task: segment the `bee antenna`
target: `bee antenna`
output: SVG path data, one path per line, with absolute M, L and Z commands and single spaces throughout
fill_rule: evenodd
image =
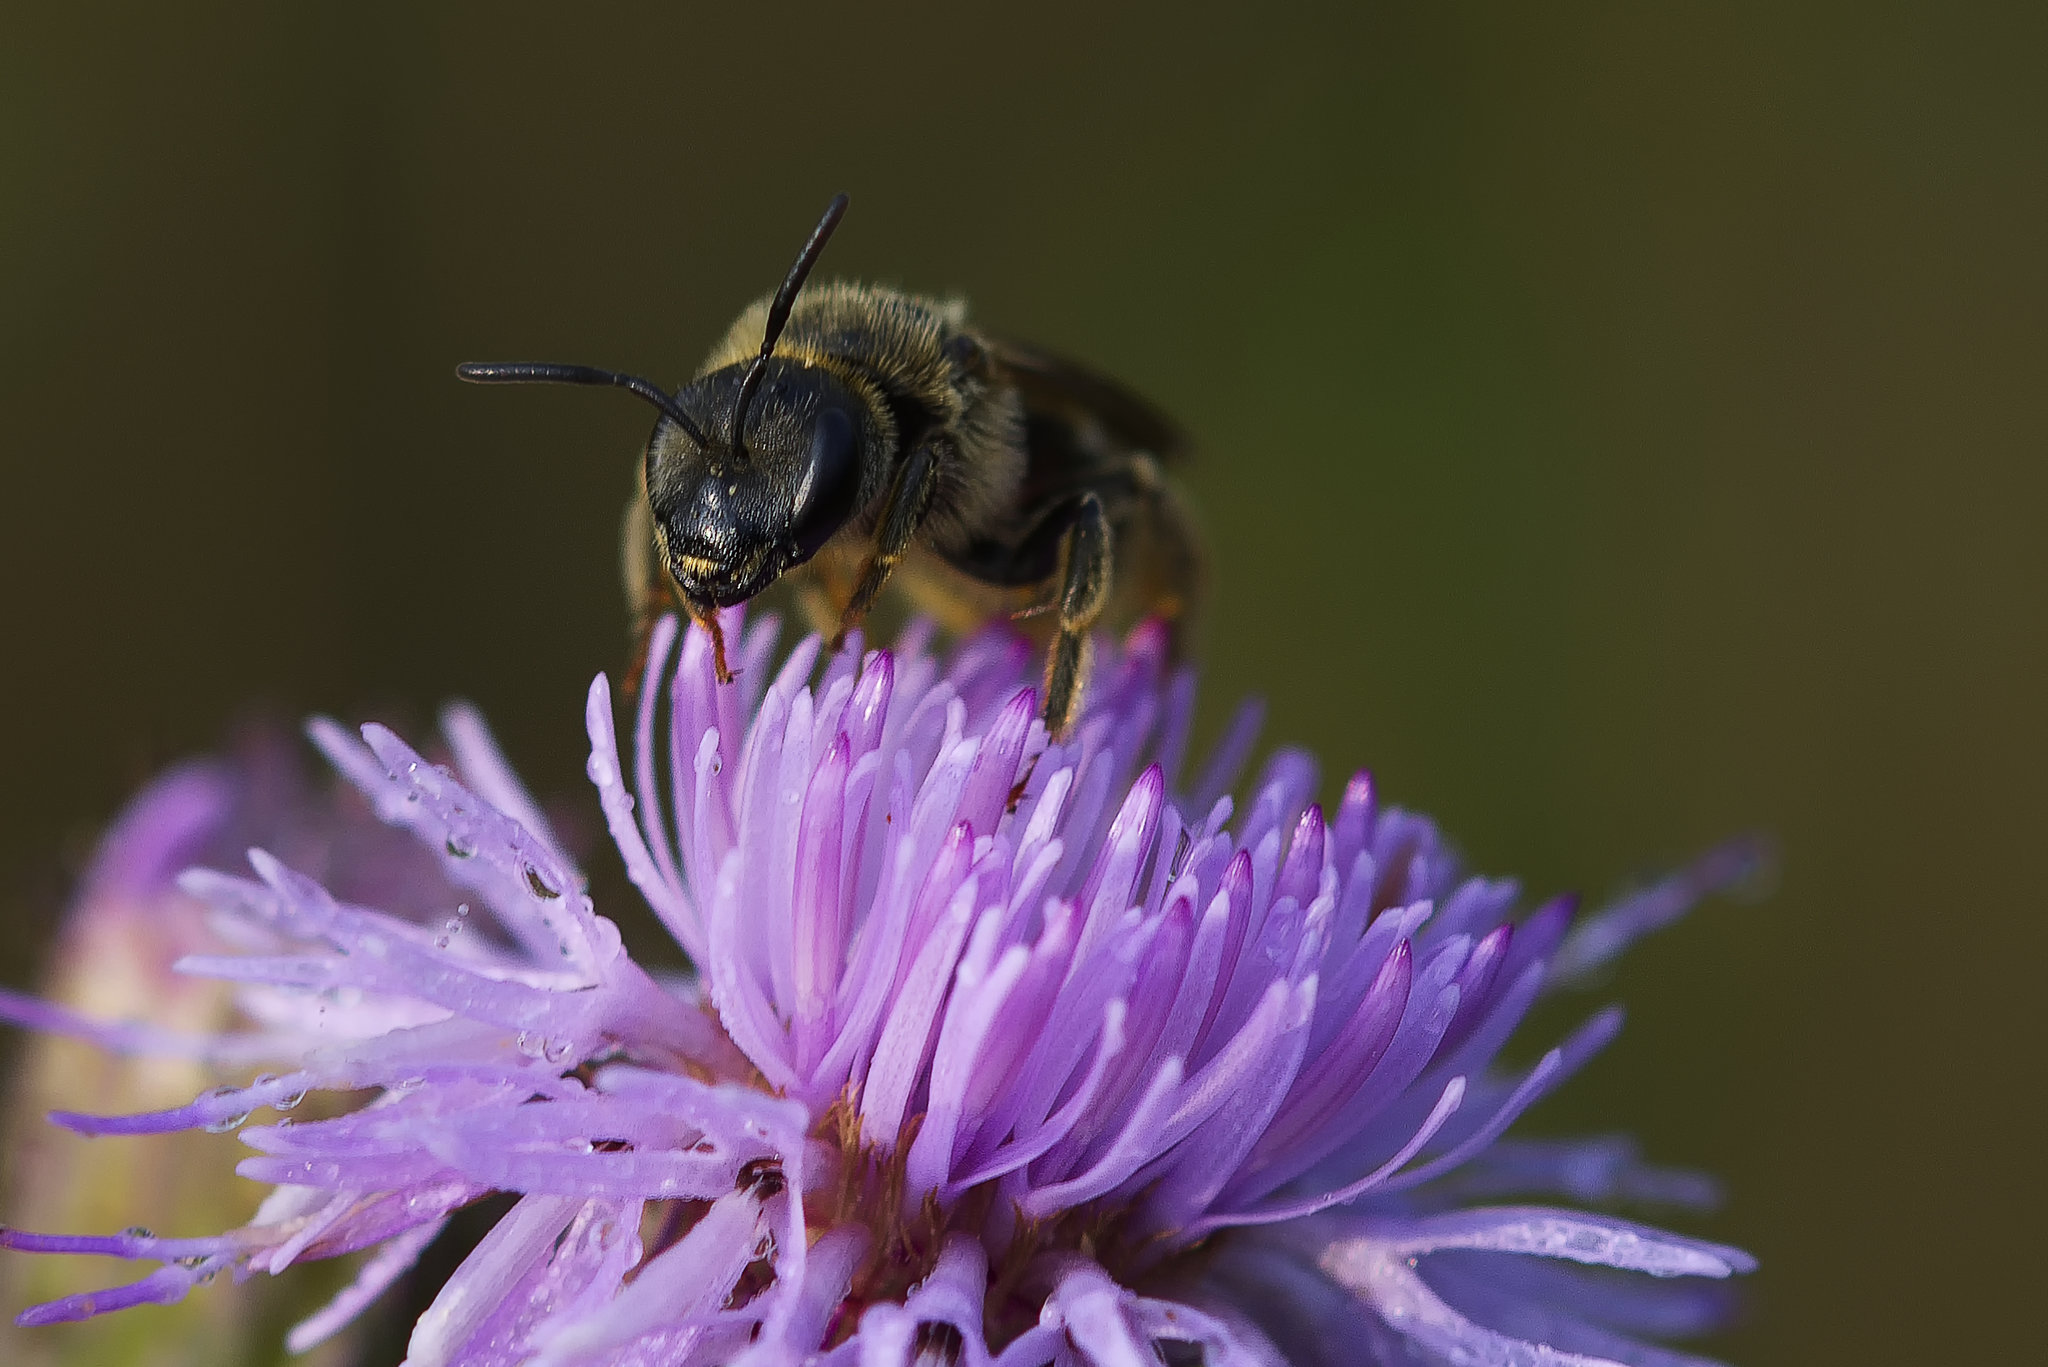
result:
M 708 438 L 696 421 L 680 407 L 674 396 L 649 380 L 589 366 L 540 363 L 472 363 L 458 365 L 456 373 L 464 381 L 483 384 L 525 383 L 548 383 L 613 386 L 625 389 L 648 402 L 679 427 L 701 448 L 709 448 Z
M 743 458 L 745 453 L 743 439 L 744 423 L 767 363 L 791 312 L 795 299 L 850 203 L 850 197 L 842 192 L 831 201 L 778 290 L 769 308 L 761 348 L 743 378 L 733 411 L 731 443 L 734 456 Z

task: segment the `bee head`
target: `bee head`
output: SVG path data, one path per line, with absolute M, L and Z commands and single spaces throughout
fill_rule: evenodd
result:
M 697 435 L 666 419 L 657 425 L 646 452 L 645 485 L 664 562 L 688 602 L 719 608 L 750 599 L 781 574 L 813 557 L 863 506 L 863 450 L 869 441 L 862 401 L 828 372 L 777 358 L 768 364 L 746 415 L 738 412 L 743 367 L 730 367 L 705 376 L 677 396 L 678 406 L 708 416 Z M 745 417 L 744 440 L 733 441 L 734 419 Z
M 549 364 L 467 364 L 457 367 L 460 377 L 478 383 L 538 382 L 612 385 L 629 390 L 662 412 L 646 452 L 646 485 L 663 559 L 693 614 L 702 620 L 713 609 L 746 601 L 787 570 L 811 558 L 860 507 L 866 412 L 856 396 L 827 372 L 772 355 L 804 282 L 847 207 L 846 194 L 832 200 L 770 304 L 760 350 L 748 363 L 716 370 L 673 395 L 646 379 L 592 367 Z

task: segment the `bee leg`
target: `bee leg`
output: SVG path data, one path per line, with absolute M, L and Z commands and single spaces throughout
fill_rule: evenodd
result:
M 721 624 L 714 605 L 688 602 L 666 568 L 656 548 L 652 519 L 644 492 L 626 509 L 622 538 L 622 566 L 631 618 L 632 652 L 624 679 L 623 693 L 628 703 L 634 702 L 644 681 L 654 627 L 666 615 L 680 605 L 692 621 L 706 630 L 712 640 L 715 675 L 721 684 L 732 682 Z
M 631 624 L 632 652 L 622 681 L 624 696 L 629 704 L 636 700 L 645 674 L 655 623 L 677 606 L 676 588 L 656 552 L 654 525 L 643 486 L 626 508 L 621 530 L 622 574 Z
M 829 647 L 835 651 L 841 649 L 849 632 L 863 620 L 898 563 L 902 560 L 930 508 L 939 486 L 941 475 L 955 454 L 948 438 L 935 437 L 920 443 L 897 471 L 877 530 L 874 549 L 861 569 Z
M 688 604 L 692 620 L 706 631 L 712 641 L 714 676 L 719 685 L 731 684 L 735 677 L 728 666 L 726 642 L 716 607 L 698 608 Z
M 1076 717 L 1092 657 L 1091 629 L 1103 611 L 1110 589 L 1112 561 L 1112 535 L 1100 499 L 1092 491 L 1077 499 L 1073 519 L 1062 536 L 1056 573 L 1058 628 L 1048 654 L 1044 683 L 1043 717 L 1050 737 L 1063 740 Z
M 623 693 L 628 704 L 634 703 L 637 699 L 649 661 L 654 626 L 669 606 L 665 595 L 659 600 L 650 595 L 634 606 L 631 634 L 631 653 L 623 681 Z
M 726 644 L 717 610 L 713 607 L 691 605 L 665 581 L 661 583 L 650 583 L 644 596 L 635 607 L 632 631 L 632 652 L 625 676 L 624 696 L 629 703 L 635 701 L 647 670 L 654 628 L 661 618 L 671 612 L 680 602 L 691 621 L 706 631 L 712 641 L 714 670 L 718 683 L 729 684 L 735 679 L 728 666 Z

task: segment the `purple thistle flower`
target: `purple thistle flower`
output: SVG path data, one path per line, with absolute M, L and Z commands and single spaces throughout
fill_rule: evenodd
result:
M 809 637 L 771 674 L 772 623 L 740 636 L 738 684 L 717 686 L 705 636 L 659 630 L 624 755 L 603 676 L 589 693 L 590 774 L 629 876 L 698 968 L 695 981 L 663 982 L 640 969 L 474 718 L 457 724 L 455 771 L 429 764 L 385 729 L 314 723 L 313 739 L 386 822 L 416 835 L 460 898 L 489 912 L 462 931 L 352 903 L 260 850 L 250 878 L 195 871 L 182 887 L 211 906 L 222 951 L 187 956 L 183 971 L 237 984 L 256 1027 L 237 1057 L 274 1057 L 281 1072 L 156 1113 L 54 1118 L 89 1135 L 235 1128 L 256 1154 L 236 1170 L 274 1188 L 253 1221 L 216 1238 L 0 1234 L 15 1249 L 100 1253 L 161 1264 L 140 1282 L 36 1306 L 21 1323 L 74 1319 L 311 1259 L 367 1250 L 356 1283 L 289 1337 L 300 1350 L 340 1328 L 407 1270 L 456 1209 L 495 1191 L 518 1195 L 414 1327 L 409 1364 L 1035 1364 L 1270 1363 L 1670 1364 L 1699 1361 L 1649 1343 L 1711 1328 L 1724 1304 L 1717 1281 L 1753 1265 L 1742 1252 L 1571 1209 L 1465 1204 L 1499 1196 L 1701 1200 L 1701 1180 L 1645 1168 L 1624 1144 L 1507 1142 L 1501 1133 L 1612 1037 L 1620 1016 L 1602 1011 L 1523 1071 L 1500 1073 L 1494 1058 L 1532 1003 L 1567 976 L 1583 977 L 1754 862 L 1738 845 L 1575 925 L 1569 898 L 1520 914 L 1514 884 L 1466 876 L 1430 821 L 1381 804 L 1362 774 L 1326 816 L 1306 755 L 1275 754 L 1239 809 L 1226 794 L 1257 730 L 1247 709 L 1198 777 L 1182 772 L 1194 677 L 1170 670 L 1155 632 L 1101 651 L 1085 717 L 1059 745 L 1037 723 L 1028 644 L 990 631 L 940 660 L 916 630 L 892 652 L 822 654 Z M 370 1092 L 370 1101 L 317 1119 L 247 1122 L 312 1092 Z M 117 1049 L 169 1046 L 133 1031 L 99 1037 Z M 33 1024 L 90 1033 L 99 1027 L 42 1013 Z

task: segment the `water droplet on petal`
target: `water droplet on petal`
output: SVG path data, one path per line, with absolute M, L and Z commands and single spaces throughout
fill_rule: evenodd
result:
M 246 1111 L 207 1123 L 203 1127 L 207 1133 L 224 1133 L 238 1128 L 248 1120 L 249 1116 Z
M 288 1094 L 275 1100 L 272 1104 L 274 1109 L 280 1111 L 289 1111 L 302 1103 L 307 1093 L 303 1090 Z M 289 1121 L 280 1121 L 280 1125 L 289 1124 Z
M 147 1227 L 136 1225 L 120 1230 L 120 1237 L 138 1240 L 146 1240 L 155 1238 L 154 1231 Z
M 533 865 L 523 865 L 523 873 L 528 887 L 536 897 L 548 900 L 557 899 L 560 895 L 560 891 L 547 883 Z
M 447 837 L 445 845 L 446 852 L 452 857 L 465 859 L 473 856 L 476 852 L 475 842 L 467 833 L 451 831 Z

